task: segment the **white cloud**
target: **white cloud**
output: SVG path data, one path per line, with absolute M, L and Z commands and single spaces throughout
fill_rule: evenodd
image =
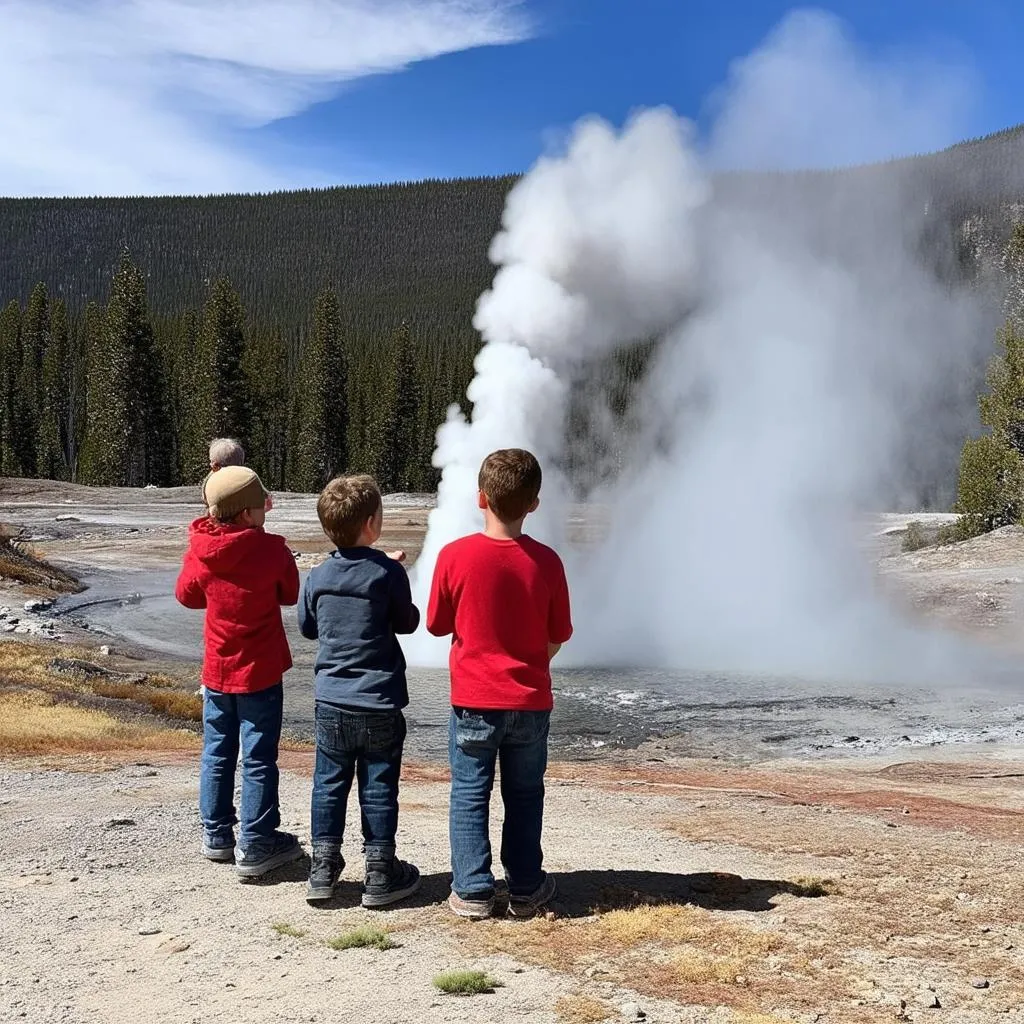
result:
M 967 63 L 953 59 L 938 60 L 924 52 L 869 54 L 858 47 L 839 18 L 823 11 L 813 9 L 790 12 L 757 50 L 732 64 L 728 81 L 709 104 L 716 117 L 710 140 L 710 156 L 714 165 L 731 168 L 780 169 L 851 164 L 937 150 L 966 135 L 977 90 L 975 75 Z
M 361 76 L 401 70 L 413 62 L 477 46 L 515 42 L 529 35 L 530 25 L 516 0 L 0 0 L 0 195 L 154 194 L 257 190 L 309 183 L 257 155 L 246 131 L 299 112 Z

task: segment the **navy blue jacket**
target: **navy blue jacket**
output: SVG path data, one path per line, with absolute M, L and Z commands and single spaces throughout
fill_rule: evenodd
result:
M 396 635 L 413 633 L 419 624 L 420 614 L 413 602 L 407 573 L 400 564 L 374 548 L 362 547 L 336 550 L 325 562 L 308 572 L 298 603 L 298 624 L 304 637 L 320 640 L 315 665 L 315 700 L 358 711 L 384 711 L 404 708 L 408 703 L 405 659 Z

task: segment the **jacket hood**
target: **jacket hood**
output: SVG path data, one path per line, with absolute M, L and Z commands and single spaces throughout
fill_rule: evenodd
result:
M 209 517 L 200 517 L 189 526 L 189 538 L 191 550 L 199 560 L 218 573 L 228 572 L 248 557 L 255 555 L 264 542 L 265 535 L 262 528 L 249 528 L 221 522 Z

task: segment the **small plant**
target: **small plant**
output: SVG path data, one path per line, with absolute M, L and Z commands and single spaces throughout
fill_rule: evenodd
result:
M 381 951 L 397 948 L 397 944 L 393 941 L 385 930 L 377 926 L 361 926 L 327 941 L 329 948 L 338 951 L 355 948 L 374 948 Z
M 931 545 L 931 540 L 923 524 L 916 520 L 908 523 L 903 537 L 901 548 L 903 552 L 914 552 Z
M 555 1004 L 555 1013 L 564 1024 L 597 1024 L 617 1016 L 618 1012 L 602 1001 L 579 993 L 560 997 Z
M 284 937 L 301 938 L 307 934 L 305 930 L 296 927 L 286 922 L 277 922 L 272 925 L 272 929 L 279 935 Z
M 490 993 L 496 988 L 502 986 L 502 982 L 492 978 L 484 972 L 477 970 L 460 969 L 447 971 L 435 977 L 433 983 L 442 993 L 452 995 L 467 996 Z
M 818 898 L 837 894 L 838 889 L 834 880 L 808 877 L 801 877 L 790 883 L 790 892 L 794 895 L 807 898 Z

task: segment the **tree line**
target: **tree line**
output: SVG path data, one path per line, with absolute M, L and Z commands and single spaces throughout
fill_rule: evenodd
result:
M 167 486 L 198 483 L 207 467 L 207 444 L 215 435 L 243 438 L 250 463 L 271 488 L 313 492 L 342 470 L 372 472 L 386 491 L 434 489 L 438 477 L 430 462 L 435 431 L 449 405 L 463 400 L 476 346 L 452 342 L 403 317 L 375 335 L 354 337 L 347 328 L 339 295 L 329 287 L 316 294 L 306 323 L 296 332 L 248 323 L 240 292 L 225 277 L 212 280 L 202 305 L 177 316 L 155 316 L 149 307 L 145 274 L 126 251 L 111 279 L 106 304 L 89 301 L 77 316 L 41 282 L 33 288 L 24 307 L 13 299 L 0 310 L 0 475 L 42 477 L 103 486 Z

